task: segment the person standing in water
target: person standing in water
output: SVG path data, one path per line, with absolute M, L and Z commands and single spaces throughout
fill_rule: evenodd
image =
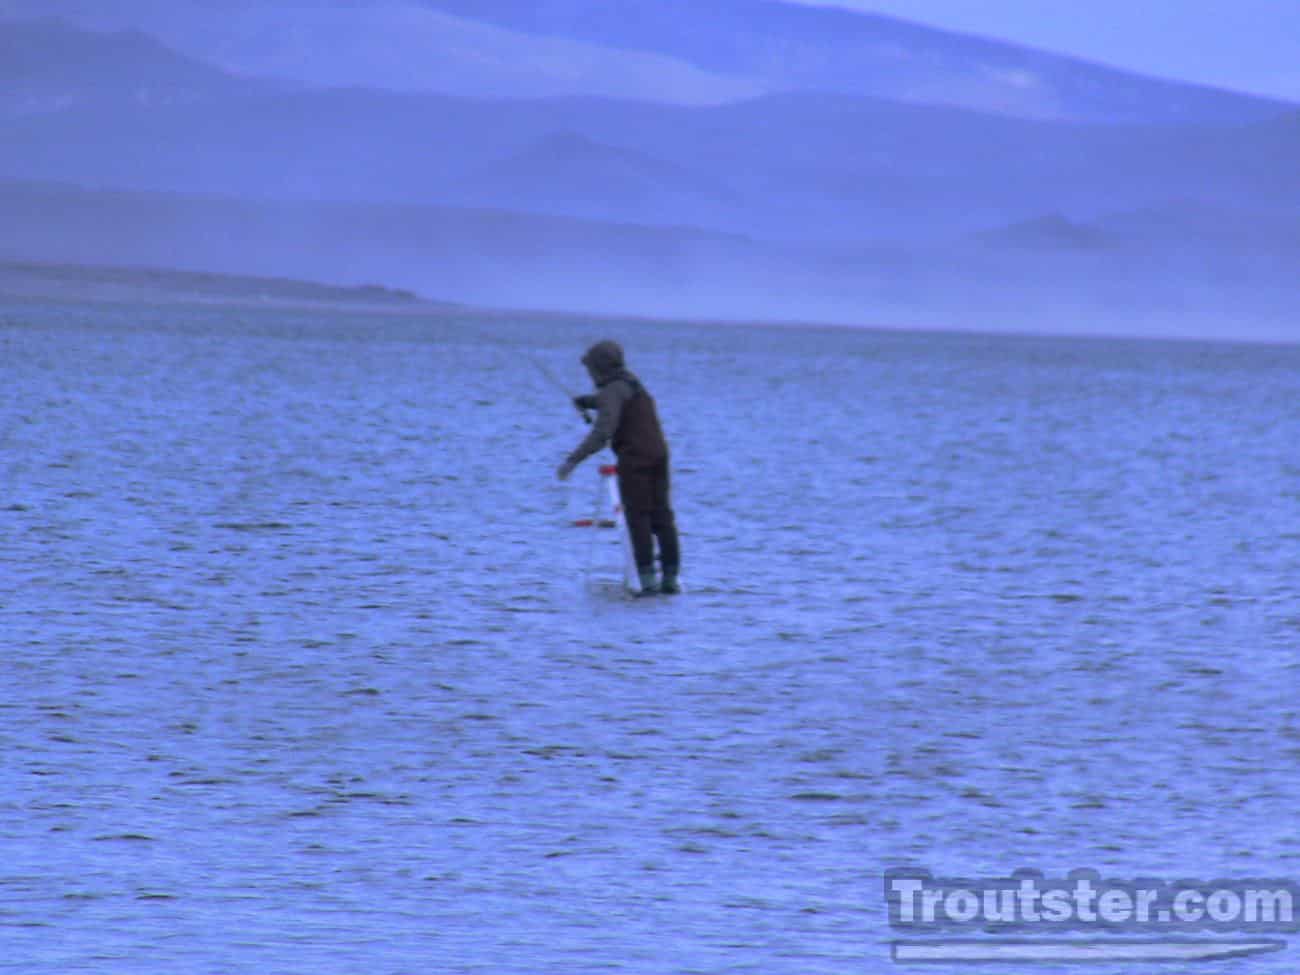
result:
M 610 443 L 617 458 L 619 490 L 643 596 L 654 593 L 674 594 L 679 592 L 680 548 L 670 497 L 669 453 L 653 397 L 625 366 L 623 350 L 618 343 L 607 339 L 590 347 L 581 359 L 597 389 L 597 393 L 573 398 L 579 409 L 598 411 L 592 430 L 557 469 L 559 479 L 564 481 L 578 464 Z M 657 538 L 663 578 L 656 580 L 654 559 Z

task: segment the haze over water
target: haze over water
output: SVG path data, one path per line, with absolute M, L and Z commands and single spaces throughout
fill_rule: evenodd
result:
M 1091 867 L 1114 877 L 1294 877 L 1300 870 L 1297 697 L 1300 349 L 1280 347 L 628 323 L 23 302 L 0 307 L 0 433 L 3 437 L 0 701 L 0 970 L 19 972 L 889 972 L 883 870 L 909 864 L 956 876 Z M 632 367 L 656 395 L 672 446 L 687 595 L 635 602 L 619 595 L 614 541 L 592 545 L 567 521 L 597 490 L 594 461 L 561 486 L 552 471 L 583 431 L 573 411 L 527 360 L 535 356 L 581 391 L 581 350 L 607 335 L 623 341 Z M 1286 951 L 1217 968 L 1252 975 L 1290 970 Z

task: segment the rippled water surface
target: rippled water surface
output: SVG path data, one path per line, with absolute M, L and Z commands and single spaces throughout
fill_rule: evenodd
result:
M 1300 876 L 1300 598 L 1300 349 L 500 319 L 480 321 L 317 312 L 24 304 L 0 308 L 0 596 L 5 654 L 0 659 L 0 970 L 20 972 L 881 972 L 893 969 L 880 875 L 893 865 L 964 875 L 1090 867 L 1123 877 Z M 581 389 L 580 351 L 607 332 L 625 343 L 632 366 L 656 393 L 672 445 L 688 594 L 631 601 L 617 591 L 618 548 L 567 524 L 598 488 L 594 462 L 561 486 L 552 471 L 583 429 L 529 356 Z M 1215 970 L 1264 974 L 1295 968 L 1286 951 Z

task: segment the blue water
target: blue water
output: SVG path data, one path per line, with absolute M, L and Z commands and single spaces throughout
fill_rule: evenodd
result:
M 1121 877 L 1300 876 L 1300 597 L 1300 348 L 696 326 L 29 303 L 0 307 L 0 635 L 0 970 L 18 972 L 826 972 L 891 972 L 881 873 L 904 864 L 960 876 L 1088 867 Z M 618 593 L 618 545 L 567 524 L 598 487 L 593 461 L 562 486 L 551 473 L 583 429 L 529 355 L 581 389 L 580 351 L 606 333 L 624 341 L 631 364 L 656 394 L 671 442 L 687 595 L 634 601 Z M 1284 952 L 1215 968 L 1252 975 L 1293 969 Z

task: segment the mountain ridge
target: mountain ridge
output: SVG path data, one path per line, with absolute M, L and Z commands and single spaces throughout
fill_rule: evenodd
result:
M 10 119 L 0 178 L 60 180 L 126 188 L 252 196 L 484 206 L 633 223 L 684 225 L 786 241 L 860 242 L 930 238 L 978 230 L 1056 210 L 1080 219 L 1174 195 L 1207 196 L 1238 207 L 1300 205 L 1291 153 L 1275 151 L 1292 135 L 1289 124 L 1252 123 L 1228 127 L 1126 127 L 1044 122 L 854 96 L 808 93 L 763 96 L 720 106 L 676 106 L 605 99 L 493 100 L 348 89 L 282 91 L 258 88 L 213 96 L 198 112 L 189 104 L 86 107 Z M 584 152 L 569 156 L 545 140 L 559 131 L 569 132 Z
M 947 104 L 1022 117 L 1115 123 L 1173 123 L 1249 121 L 1296 108 L 1295 103 L 1154 77 L 980 36 L 939 29 L 876 14 L 770 0 L 584 0 L 518 3 L 507 0 L 396 0 L 383 4 L 360 2 L 340 8 L 292 8 L 285 2 L 238 8 L 225 17 L 187 0 L 166 7 L 132 8 L 89 16 L 66 0 L 44 0 L 40 9 L 83 13 L 75 23 L 131 25 L 189 56 L 237 73 L 286 79 L 321 87 L 351 86 L 516 97 L 588 93 L 684 104 L 716 104 L 778 91 L 823 91 L 880 97 L 912 104 Z
M 1033 317 L 1066 309 L 1146 328 L 1231 327 L 1235 321 L 1283 332 L 1300 312 L 1293 285 L 1298 253 L 1290 226 L 1257 233 L 1253 214 L 1300 210 L 1300 109 L 1259 114 L 1262 102 L 1247 99 L 1243 117 L 1191 124 L 1062 121 L 834 91 L 767 92 L 714 104 L 673 104 L 589 94 L 514 99 L 289 84 L 233 76 L 162 53 L 149 42 L 83 32 L 104 58 L 67 57 L 56 42 L 8 65 L 24 77 L 26 103 L 0 102 L 6 133 L 0 168 L 4 258 L 85 262 L 169 263 L 182 268 L 327 280 L 342 285 L 376 279 L 460 301 L 608 313 L 695 315 L 734 320 L 785 319 L 1034 328 Z M 128 70 L 139 42 L 152 52 L 147 86 Z M 61 181 L 83 189 L 35 190 L 32 180 Z
M 768 0 L 658 0 L 653 5 L 634 0 L 419 0 L 420 5 L 516 29 L 666 55 L 708 70 L 760 80 L 773 90 L 820 90 L 883 97 L 914 103 L 948 104 L 1033 117 L 1085 121 L 1170 122 L 1247 120 L 1285 109 L 1286 102 L 1147 75 L 977 35 L 931 27 L 881 14 Z M 1161 107 L 1152 104 L 1154 93 L 1160 94 Z
M 182 55 L 140 30 L 126 30 L 108 33 L 81 31 L 54 17 L 19 21 L 0 21 L 0 113 L 29 113 L 131 101 L 142 104 L 197 101 L 211 96 L 245 91 L 246 83 L 213 65 Z

